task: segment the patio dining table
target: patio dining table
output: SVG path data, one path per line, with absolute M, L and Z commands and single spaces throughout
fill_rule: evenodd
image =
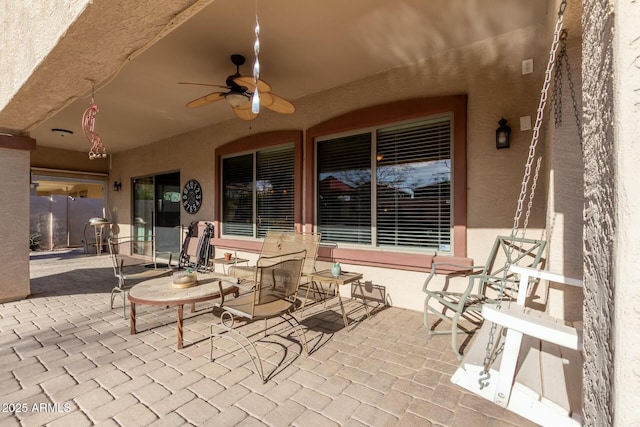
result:
M 217 273 L 198 273 L 198 284 L 194 286 L 185 288 L 175 288 L 172 284 L 172 277 L 168 276 L 155 278 L 138 283 L 129 290 L 128 297 L 130 304 L 130 331 L 132 335 L 136 334 L 136 305 L 177 306 L 177 349 L 183 349 L 183 305 L 191 304 L 193 313 L 196 303 L 221 297 L 218 283 L 222 282 L 223 295 L 233 294 L 236 298 L 240 292 L 236 284 L 237 280 L 232 277 Z

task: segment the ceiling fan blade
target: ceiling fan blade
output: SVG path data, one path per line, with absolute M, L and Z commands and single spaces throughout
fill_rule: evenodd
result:
M 236 108 L 232 108 L 237 117 L 243 120 L 247 121 L 252 120 L 257 117 L 257 115 L 252 113 L 250 106 L 250 102 L 248 107 Z
M 238 77 L 233 80 L 238 85 L 246 87 L 249 92 L 255 92 L 255 86 L 253 77 L 245 76 L 243 77 Z M 261 94 L 271 91 L 271 86 L 267 83 L 262 80 L 258 80 L 258 90 Z
M 222 92 L 214 92 L 209 94 L 191 101 L 185 105 L 188 108 L 195 108 L 210 104 L 211 103 L 216 102 L 223 99 L 226 93 Z
M 279 113 L 286 114 L 292 114 L 295 110 L 295 106 L 288 100 L 282 97 L 272 93 L 267 93 L 262 96 L 262 94 L 260 100 L 261 105 Z
M 220 85 L 214 84 L 198 83 L 192 82 L 178 82 L 178 84 L 187 85 L 196 85 L 201 86 L 216 87 L 224 89 L 231 89 L 227 86 Z

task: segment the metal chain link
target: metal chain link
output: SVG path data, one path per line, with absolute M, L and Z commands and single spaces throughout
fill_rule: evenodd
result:
M 568 34 L 566 30 L 562 30 L 560 41 L 561 43 L 561 49 L 558 61 L 560 65 L 556 68 L 561 70 L 563 61 L 567 71 L 567 79 L 569 84 L 570 92 L 575 120 L 578 133 L 578 136 L 581 148 L 583 147 L 583 140 L 580 116 L 580 113 L 578 108 L 576 94 L 573 82 L 571 67 L 567 51 L 567 43 L 566 41 Z M 560 104 L 562 102 L 560 98 Z
M 511 232 L 511 240 L 510 253 L 513 248 L 513 240 L 517 236 L 523 209 L 524 201 L 527 195 L 531 173 L 531 168 L 534 160 L 545 110 L 553 68 L 556 61 L 556 53 L 558 49 L 563 22 L 564 14 L 567 4 L 567 0 L 563 0 L 560 6 L 554 32 L 552 45 L 549 54 L 549 58 L 538 108 L 532 138 L 530 145 L 520 192 L 517 203 L 513 226 Z M 503 342 L 494 352 L 495 339 L 497 324 L 492 323 L 483 363 L 484 369 L 480 372 L 478 381 L 481 390 L 489 384 L 490 374 L 488 369 L 505 347 Z M 523 235 L 526 231 L 541 162 L 541 156 L 537 163 L 526 213 L 522 231 Z M 497 307 L 500 308 L 504 295 L 504 280 L 499 290 Z
M 562 65 L 555 68 L 554 82 L 553 85 L 553 96 L 552 101 L 554 116 L 554 122 L 555 128 L 561 127 L 562 123 L 562 79 L 563 81 Z M 560 53 L 558 57 L 562 59 L 563 53 L 562 47 Z

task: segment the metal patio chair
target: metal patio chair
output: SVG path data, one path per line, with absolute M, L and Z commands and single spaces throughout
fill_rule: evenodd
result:
M 509 271 L 510 265 L 518 265 L 523 267 L 540 268 L 547 241 L 507 236 L 497 236 L 485 264 L 477 266 L 463 266 L 450 263 L 433 263 L 429 274 L 424 283 L 423 292 L 427 294 L 424 304 L 424 324 L 431 334 L 452 334 L 451 346 L 458 358 L 463 358 L 458 349 L 457 338 L 458 333 L 472 334 L 483 320 L 480 313 L 484 304 L 496 304 L 499 298 L 499 293 L 504 292 L 502 301 L 514 300 L 518 290 L 518 280 L 514 273 Z M 450 271 L 446 276 L 444 288 L 438 289 L 430 288 L 430 283 L 435 276 L 443 271 Z M 467 279 L 466 287 L 461 291 L 452 291 L 456 277 L 462 277 Z M 451 323 L 451 329 L 447 331 L 435 331 L 436 326 L 443 320 Z M 459 324 L 462 317 L 477 327 L 466 327 Z M 429 314 L 435 315 L 438 319 L 432 326 L 429 321 Z M 434 307 L 431 303 L 431 299 L 438 303 Z
M 315 264 L 321 237 L 321 233 L 305 232 L 301 233 L 285 232 L 275 232 L 269 231 L 265 236 L 259 257 L 271 257 L 305 250 L 306 254 L 302 268 L 302 278 L 301 284 L 305 285 L 308 281 L 307 277 L 315 271 Z M 253 278 L 255 266 L 247 266 L 233 265 L 229 267 L 228 274 L 242 281 L 250 282 Z
M 173 270 L 171 266 L 172 256 L 171 252 L 167 252 L 168 256 L 168 261 L 166 265 L 157 263 L 157 255 L 155 243 L 155 236 L 149 236 L 145 237 L 109 237 L 108 244 L 115 277 L 117 278 L 118 283 L 112 290 L 110 296 L 110 308 L 113 309 L 113 305 L 116 294 L 120 293 L 123 298 L 123 316 L 126 320 L 126 296 L 127 290 L 133 283 L 157 277 L 171 275 Z M 133 252 L 135 248 L 142 249 L 142 253 L 151 253 L 151 260 L 140 258 L 127 257 L 123 254 L 128 251 Z
M 249 322 L 264 320 L 264 334 L 267 335 L 267 320 L 272 318 L 279 317 L 285 320 L 293 327 L 306 355 L 308 352 L 305 335 L 300 325 L 292 313 L 298 301 L 297 296 L 303 264 L 306 256 L 306 250 L 293 253 L 259 258 L 255 267 L 253 280 L 255 284 L 252 291 L 233 299 L 227 300 L 222 296 L 220 301 L 213 304 L 225 311 L 221 315 L 219 324 L 212 324 L 210 342 L 211 347 L 210 360 L 214 361 L 213 353 L 214 349 L 214 336 L 223 337 L 235 341 L 249 356 L 258 374 L 263 382 L 267 381 L 262 365 L 262 361 L 256 347 L 252 341 L 234 328 L 235 318 L 241 318 Z

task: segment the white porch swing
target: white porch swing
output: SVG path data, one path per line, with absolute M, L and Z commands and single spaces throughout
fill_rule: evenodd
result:
M 520 276 L 516 303 L 503 304 L 502 289 L 497 304 L 485 304 L 482 308 L 483 324 L 473 338 L 459 367 L 451 378 L 452 382 L 507 409 L 543 426 L 580 426 L 582 422 L 581 408 L 582 374 L 582 323 L 570 324 L 537 310 L 526 307 L 527 293 L 531 283 L 541 280 L 582 287 L 582 281 L 538 269 L 518 266 L 514 264 L 506 265 L 504 270 Z M 563 43 L 567 33 L 562 31 L 563 15 L 567 2 L 563 0 L 560 6 L 543 87 L 511 235 L 512 241 L 521 231 L 524 238 L 542 157 L 539 157 L 536 165 L 523 227 L 518 229 L 525 199 L 528 192 L 529 182 L 553 68 L 559 43 Z M 563 59 L 568 63 L 564 47 L 557 62 Z M 574 106 L 577 122 L 579 118 L 574 100 Z M 573 87 L 570 81 L 574 99 Z

